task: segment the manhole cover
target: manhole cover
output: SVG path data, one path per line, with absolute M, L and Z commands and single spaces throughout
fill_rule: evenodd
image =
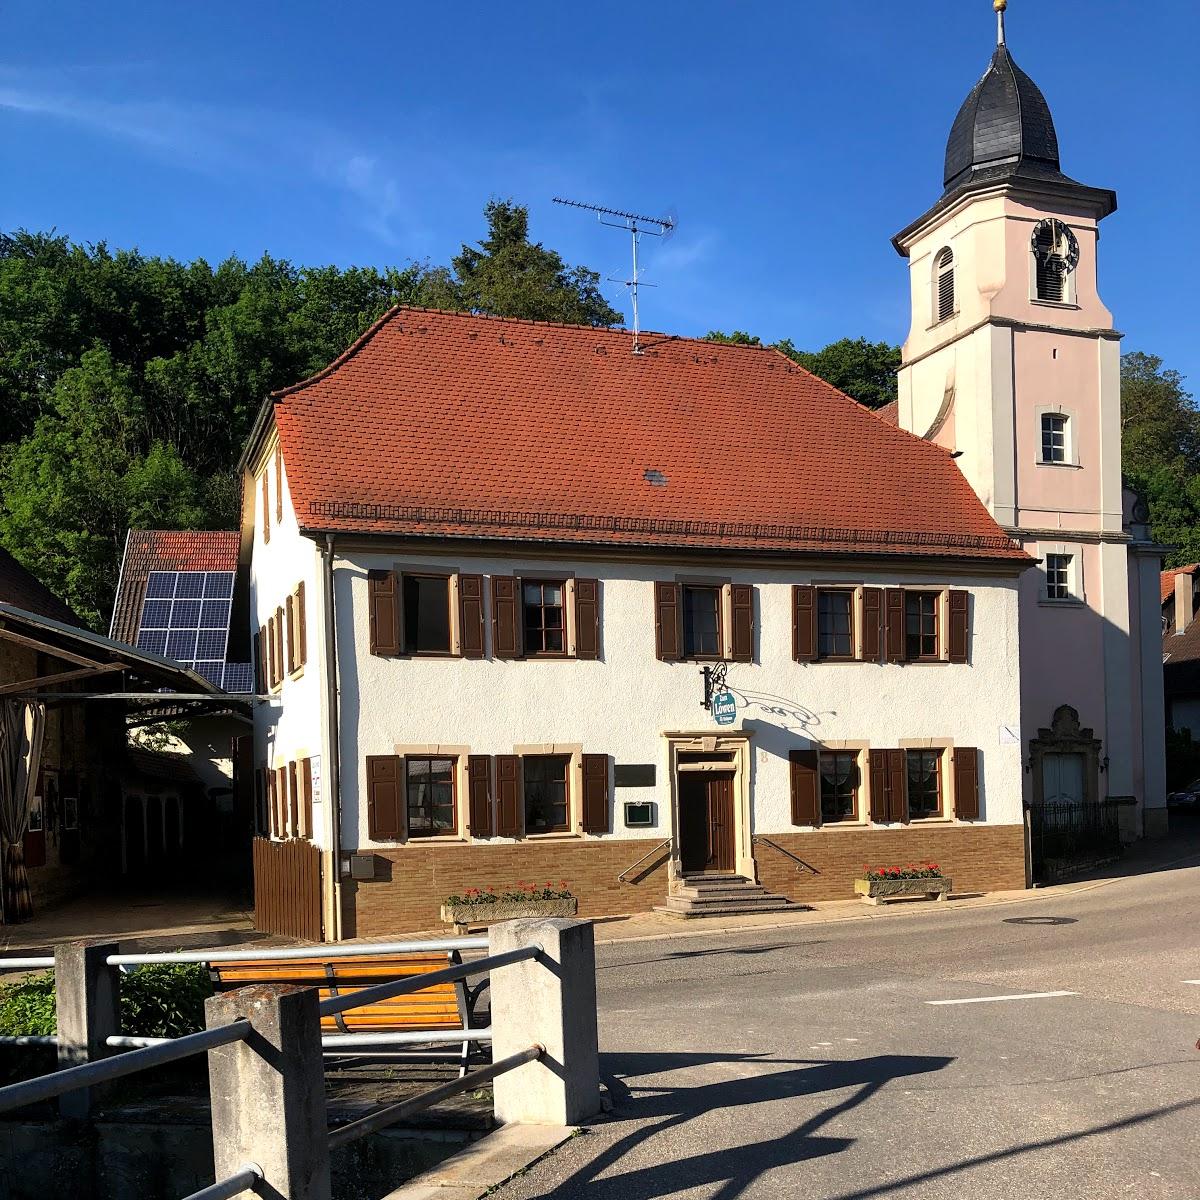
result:
M 1068 925 L 1078 922 L 1073 918 L 1049 916 L 1031 916 L 1033 917 L 1010 918 L 1004 919 L 1004 923 L 1022 925 L 1051 926 Z

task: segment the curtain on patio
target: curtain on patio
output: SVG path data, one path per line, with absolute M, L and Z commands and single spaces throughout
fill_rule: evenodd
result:
M 32 916 L 32 903 L 24 857 L 23 846 L 40 763 L 45 723 L 45 706 L 41 703 L 0 700 L 0 835 L 4 843 L 3 878 L 3 918 L 9 923 L 27 920 Z

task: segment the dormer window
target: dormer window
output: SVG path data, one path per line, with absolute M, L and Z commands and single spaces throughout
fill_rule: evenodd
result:
M 946 247 L 936 256 L 934 273 L 936 322 L 940 323 L 950 318 L 955 312 L 954 254 L 950 248 Z

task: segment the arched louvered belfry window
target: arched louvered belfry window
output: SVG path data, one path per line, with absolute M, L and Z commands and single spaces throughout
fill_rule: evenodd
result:
M 947 246 L 936 256 L 934 275 L 936 321 L 940 323 L 950 318 L 955 312 L 954 252 Z
M 1058 252 L 1058 246 L 1055 235 L 1055 221 L 1043 221 L 1035 228 L 1034 239 L 1036 298 L 1041 301 L 1062 302 L 1066 299 L 1066 281 L 1068 266 L 1064 258 Z

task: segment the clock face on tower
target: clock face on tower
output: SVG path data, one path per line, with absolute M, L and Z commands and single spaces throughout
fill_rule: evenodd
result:
M 1040 265 L 1044 268 L 1065 276 L 1075 269 L 1079 261 L 1080 249 L 1078 241 L 1072 230 L 1063 222 L 1054 218 L 1040 220 L 1034 227 L 1032 238 L 1032 249 Z

